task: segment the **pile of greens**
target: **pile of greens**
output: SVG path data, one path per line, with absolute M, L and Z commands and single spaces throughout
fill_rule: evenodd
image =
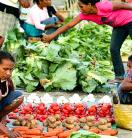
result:
M 58 41 L 53 41 L 49 44 L 45 44 L 41 42 L 33 43 L 29 43 L 24 38 L 24 34 L 19 32 L 18 29 L 12 30 L 14 31 L 9 32 L 4 45 L 4 50 L 8 51 L 12 53 L 16 59 L 17 64 L 13 72 L 13 79 L 16 86 L 22 88 L 26 89 L 26 91 L 31 92 L 35 90 L 38 86 L 41 80 L 43 87 L 45 91 L 60 90 L 68 90 L 70 91 L 76 88 L 81 88 L 85 92 L 89 93 L 99 91 L 101 91 L 102 87 L 105 85 L 108 80 L 113 78 L 112 66 L 110 62 L 109 45 L 110 41 L 111 29 L 105 26 L 99 26 L 90 22 L 89 24 L 82 26 L 78 25 L 77 27 L 70 30 L 60 36 L 59 37 Z
M 69 138 L 100 138 L 102 137 L 96 134 L 90 133 L 89 132 L 84 130 L 83 130 L 79 130 L 81 131 L 73 132 Z

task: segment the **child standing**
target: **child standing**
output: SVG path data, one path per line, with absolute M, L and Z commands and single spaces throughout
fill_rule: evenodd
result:
M 119 98 L 121 103 L 124 104 L 132 104 L 132 92 L 131 94 L 132 90 L 132 55 L 128 57 L 127 68 L 127 75 L 128 73 L 127 77 L 123 80 L 118 89 Z

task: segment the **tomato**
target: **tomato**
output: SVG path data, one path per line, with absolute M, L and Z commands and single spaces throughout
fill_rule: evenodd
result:
M 63 108 L 63 112 L 66 114 L 70 113 L 69 112 L 68 110 L 64 109 Z
M 16 109 L 12 112 L 16 113 L 20 110 L 18 109 Z
M 52 109 L 56 111 L 59 110 L 59 106 L 53 106 Z
M 37 108 L 42 111 L 45 109 L 43 105 L 42 105 Z

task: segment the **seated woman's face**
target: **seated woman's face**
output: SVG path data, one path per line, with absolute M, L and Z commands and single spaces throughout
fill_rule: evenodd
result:
M 48 4 L 47 6 L 51 6 L 52 5 L 52 1 L 51 0 L 47 0 Z
M 39 0 L 39 4 L 41 7 L 45 7 L 49 6 L 49 1 L 52 1 L 50 0 Z
M 127 72 L 129 72 L 132 68 L 132 61 L 129 61 L 128 59 L 127 66 Z

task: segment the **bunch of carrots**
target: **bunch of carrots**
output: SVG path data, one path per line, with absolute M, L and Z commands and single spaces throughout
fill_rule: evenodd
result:
M 22 126 L 18 126 L 20 127 L 16 127 L 12 130 L 14 131 L 18 131 L 17 132 L 21 133 L 22 136 L 17 138 L 68 138 L 72 132 L 76 131 L 74 130 L 66 130 L 65 132 L 63 128 L 49 129 L 48 132 L 44 132 L 43 133 L 42 128 L 29 129 L 28 127 Z M 9 138 L 3 135 L 0 135 L 0 138 Z

